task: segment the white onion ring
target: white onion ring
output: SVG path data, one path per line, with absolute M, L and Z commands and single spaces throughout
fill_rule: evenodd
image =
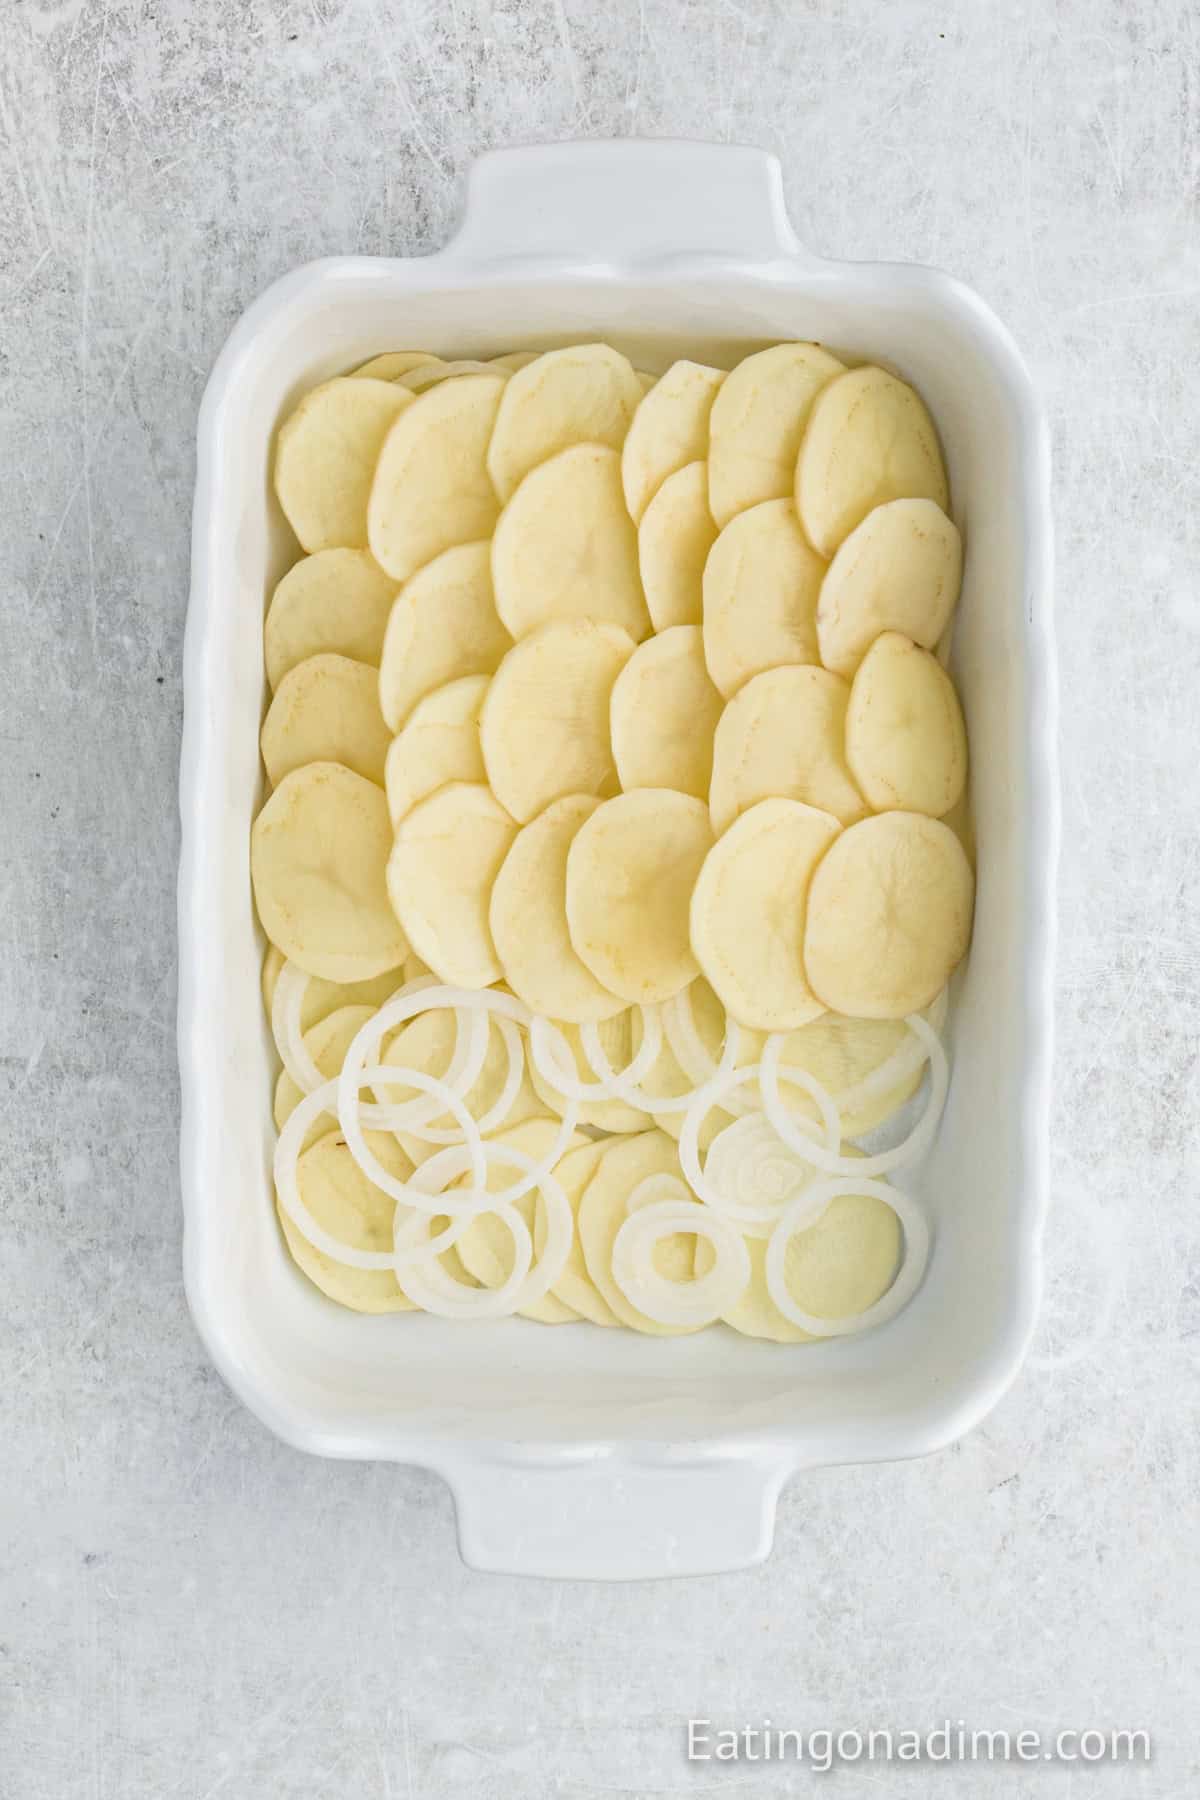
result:
M 347 1095 L 345 1066 L 337 1079 L 337 1119 L 352 1155 L 367 1178 L 398 1202 L 418 1210 L 453 1213 L 465 1208 L 443 1204 L 434 1207 L 432 1198 L 416 1184 L 401 1181 L 386 1170 L 366 1145 L 361 1116 L 371 1110 L 358 1105 L 358 1092 L 368 1084 L 385 1085 L 392 1082 L 415 1088 L 442 1101 L 441 1111 L 452 1113 L 461 1127 L 463 1148 L 468 1152 L 474 1186 L 481 1189 L 484 1182 L 483 1140 L 475 1121 L 460 1096 L 443 1081 L 418 1070 L 396 1065 L 380 1065 L 368 1071 L 357 1070 L 357 1085 Z
M 427 1312 L 451 1319 L 483 1319 L 507 1316 L 517 1310 L 520 1290 L 528 1275 L 533 1255 L 532 1235 L 524 1219 L 512 1205 L 496 1205 L 490 1209 L 511 1233 L 514 1250 L 512 1271 L 498 1289 L 466 1285 L 448 1272 L 438 1261 L 434 1246 L 442 1240 L 420 1241 L 430 1228 L 431 1217 L 415 1212 L 402 1219 L 398 1212 L 394 1251 L 398 1282 L 403 1271 L 402 1288 L 407 1297 Z
M 714 1322 L 735 1303 L 751 1278 L 751 1264 L 742 1236 L 725 1220 L 704 1206 L 667 1200 L 634 1208 L 618 1229 L 612 1248 L 612 1276 L 631 1306 L 658 1323 L 671 1326 L 701 1326 Z M 670 1282 L 653 1265 L 653 1249 L 663 1237 L 677 1233 L 707 1237 L 715 1252 L 713 1266 L 705 1275 L 686 1283 Z
M 692 1094 L 701 1091 L 719 1073 L 735 1065 L 739 1046 L 740 1028 L 727 1012 L 720 1061 L 714 1060 L 699 1034 L 689 984 L 663 1005 L 663 1022 L 668 1045 L 683 1074 L 693 1083 Z M 733 1116 L 750 1109 L 752 1103 L 731 1095 L 726 1110 Z M 657 1111 L 686 1110 L 673 1101 L 662 1101 L 655 1106 Z
M 705 1117 L 718 1103 L 724 1111 L 726 1095 L 753 1080 L 760 1080 L 761 1064 L 748 1064 L 716 1076 L 699 1091 L 685 1114 L 679 1142 L 679 1158 L 686 1179 L 697 1197 L 718 1212 L 723 1211 L 721 1198 L 705 1179 L 699 1158 L 699 1131 Z M 787 1078 L 807 1089 L 820 1110 L 829 1154 L 841 1141 L 840 1118 L 828 1094 L 807 1072 L 797 1068 L 787 1068 Z M 819 1129 L 809 1121 L 798 1120 L 796 1125 L 817 1135 Z M 786 1136 L 783 1141 L 793 1148 L 797 1147 Z
M 766 1285 L 771 1300 L 781 1314 L 814 1337 L 827 1338 L 849 1335 L 887 1322 L 905 1306 L 918 1287 L 927 1265 L 930 1247 L 930 1227 L 914 1199 L 882 1180 L 846 1178 L 817 1183 L 798 1197 L 785 1212 L 768 1242 L 765 1264 Z M 786 1253 L 792 1235 L 815 1224 L 832 1200 L 842 1195 L 866 1195 L 880 1199 L 897 1214 L 904 1236 L 903 1261 L 887 1291 L 865 1311 L 836 1320 L 806 1313 L 794 1303 L 786 1285 Z
M 505 1079 L 498 1097 L 477 1122 L 477 1129 L 482 1136 L 500 1129 L 513 1107 L 520 1089 L 525 1067 L 525 1054 L 517 1027 L 508 1018 L 498 1017 L 496 1023 L 507 1051 L 507 1065 Z M 379 1119 L 387 1115 L 390 1130 L 404 1130 L 421 1141 L 446 1146 L 459 1145 L 462 1141 L 462 1132 L 453 1127 L 439 1127 L 425 1121 L 390 1123 L 394 1115 L 404 1112 L 403 1106 L 393 1107 L 387 1102 L 379 1108 Z M 474 1086 L 474 1077 L 464 1090 L 455 1083 L 453 1062 L 443 1079 L 466 1099 Z M 473 1020 L 483 1020 L 489 1032 L 490 1026 L 486 1010 L 475 1010 Z M 470 1073 L 473 1056 L 459 1073 Z M 456 1019 L 461 1017 L 463 1009 L 456 1009 Z
M 528 1008 L 513 996 L 492 990 L 472 990 L 440 984 L 425 977 L 392 996 L 362 1027 L 346 1051 L 341 1077 L 346 1109 L 357 1105 L 364 1125 L 383 1130 L 407 1130 L 417 1136 L 419 1128 L 441 1115 L 427 1100 L 372 1106 L 357 1102 L 357 1072 L 378 1049 L 383 1037 L 422 1012 L 441 1009 L 470 1010 L 473 1015 L 469 1052 L 451 1084 L 449 1070 L 445 1079 L 459 1094 L 469 1092 L 482 1068 L 487 1048 L 487 1014 L 494 1012 L 527 1026 L 530 1016 Z M 459 1059 L 457 1049 L 451 1070 Z
M 661 1007 L 638 1006 L 642 1030 L 638 1049 L 624 1070 L 615 1071 L 605 1051 L 595 1022 L 585 1022 L 580 1029 L 580 1042 L 587 1064 L 608 1096 L 625 1102 L 636 1110 L 650 1111 L 651 1099 L 640 1087 L 640 1081 L 656 1062 L 661 1051 L 663 1039 Z
M 302 1018 L 303 1001 L 311 978 L 308 973 L 289 960 L 285 960 L 277 978 L 272 998 L 271 1029 L 283 1067 L 302 1095 L 307 1095 L 323 1085 L 324 1078 L 303 1041 Z
M 588 1027 L 581 1028 L 581 1043 L 587 1062 L 601 1078 L 590 1082 L 579 1078 L 570 1044 L 565 1035 L 553 1021 L 541 1015 L 532 1015 L 529 1028 L 530 1053 L 534 1068 L 545 1084 L 567 1099 L 583 1104 L 624 1098 L 616 1083 L 635 1086 L 652 1065 L 661 1047 L 661 1025 L 656 1035 L 653 1027 L 646 1029 L 646 1022 L 653 1009 L 643 1008 L 643 1041 L 626 1069 L 618 1073 L 612 1070 L 596 1035 L 602 1066 L 608 1070 L 608 1076 L 601 1075 L 588 1056 L 583 1037 Z M 639 1110 L 646 1110 L 643 1100 L 635 1103 Z
M 929 1059 L 928 1047 L 919 1039 L 915 1039 L 911 1031 L 889 1057 L 851 1087 L 839 1091 L 834 1097 L 843 1116 L 872 1100 L 887 1096 L 914 1074 L 918 1073 Z M 947 989 L 943 989 L 927 1011 L 927 1022 L 932 1030 L 939 1033 L 945 1020 L 948 1003 Z
M 787 1205 L 815 1179 L 812 1164 L 801 1158 L 781 1139 L 764 1113 L 752 1112 L 736 1117 L 713 1138 L 705 1157 L 703 1176 L 711 1197 L 707 1202 L 742 1230 L 744 1235 L 767 1238 Z

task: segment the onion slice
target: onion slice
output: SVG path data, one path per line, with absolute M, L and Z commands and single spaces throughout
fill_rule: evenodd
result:
M 655 1322 L 670 1326 L 699 1327 L 714 1322 L 735 1304 L 751 1278 L 751 1265 L 741 1233 L 711 1209 L 688 1202 L 665 1200 L 634 1207 L 618 1230 L 612 1246 L 612 1277 L 630 1304 Z M 652 1262 L 655 1247 L 664 1237 L 678 1233 L 707 1237 L 714 1250 L 714 1264 L 706 1274 L 686 1283 L 672 1281 L 661 1275 Z
M 930 1230 L 924 1215 L 912 1197 L 880 1180 L 845 1178 L 820 1182 L 801 1193 L 786 1210 L 768 1241 L 765 1263 L 766 1290 L 777 1309 L 791 1322 L 815 1337 L 826 1338 L 850 1335 L 886 1323 L 905 1306 L 920 1284 L 929 1258 Z M 792 1236 L 816 1223 L 832 1200 L 843 1195 L 870 1195 L 890 1206 L 899 1219 L 904 1235 L 903 1261 L 887 1291 L 864 1312 L 832 1320 L 807 1313 L 795 1304 L 786 1285 L 786 1255 Z
M 285 960 L 277 978 L 272 998 L 271 1021 L 272 1032 L 283 1067 L 302 1095 L 308 1095 L 323 1085 L 324 1078 L 303 1041 L 302 1018 L 303 1001 L 311 978 L 308 973 L 289 960 Z

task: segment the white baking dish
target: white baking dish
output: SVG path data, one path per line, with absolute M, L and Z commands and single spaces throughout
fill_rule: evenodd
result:
M 442 253 L 418 259 L 328 259 L 281 279 L 239 322 L 217 362 L 201 409 L 181 780 L 179 1037 L 186 1290 L 199 1331 L 228 1384 L 283 1439 L 318 1454 L 417 1463 L 442 1473 L 456 1494 L 462 1555 L 479 1568 L 612 1578 L 709 1571 L 745 1565 L 768 1553 L 780 1483 L 807 1466 L 920 1455 L 953 1440 L 986 1415 L 1016 1374 L 1033 1326 L 1040 1287 L 1039 1238 L 1045 1199 L 1051 967 L 1057 824 L 1047 432 L 1014 344 L 974 293 L 923 267 L 822 262 L 799 246 L 786 219 L 778 162 L 756 151 L 666 141 L 566 145 L 491 154 L 473 167 L 462 229 Z M 943 436 L 969 559 L 953 659 L 970 726 L 979 879 L 974 944 L 950 1014 L 953 1085 L 936 1148 L 912 1181 L 935 1218 L 936 1248 L 920 1295 L 891 1325 L 866 1337 L 786 1349 L 717 1330 L 675 1341 L 512 1321 L 466 1327 L 423 1316 L 359 1317 L 331 1305 L 291 1267 L 270 1201 L 272 1051 L 258 994 L 262 943 L 251 906 L 247 835 L 261 794 L 257 739 L 264 694 L 261 627 L 265 595 L 297 552 L 269 491 L 271 442 L 278 419 L 308 386 L 385 348 L 415 346 L 467 357 L 602 336 L 654 369 L 682 354 L 725 363 L 768 341 L 800 336 L 888 362 L 920 386 Z

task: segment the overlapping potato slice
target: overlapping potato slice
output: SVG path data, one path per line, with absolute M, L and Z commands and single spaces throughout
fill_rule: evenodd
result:
M 818 664 L 816 611 L 825 565 L 806 542 L 790 500 L 772 500 L 742 511 L 720 532 L 708 556 L 702 579 L 705 656 L 715 685 L 727 699 L 755 674 L 784 665 Z
M 637 536 L 622 496 L 620 456 L 606 445 L 576 444 L 535 467 L 522 481 L 500 515 L 492 544 L 492 568 L 496 608 L 514 640 L 550 621 L 574 618 L 606 620 L 640 640 L 651 629 L 639 573 Z
M 614 1134 L 626 1134 L 647 1129 L 653 1123 L 649 1115 L 619 1099 L 580 1102 L 578 1124 Z M 599 1022 L 596 1027 L 600 1045 L 612 1068 L 619 1071 L 627 1067 L 632 1058 L 635 1015 L 627 1007 L 620 1012 Z M 589 1065 L 582 1049 L 580 1027 L 567 1021 L 555 1020 L 558 1028 L 570 1049 L 573 1072 L 581 1082 L 594 1082 L 598 1075 Z M 562 1117 L 567 1102 L 561 1092 L 543 1077 L 535 1064 L 530 1070 L 531 1082 L 547 1109 Z
M 517 833 L 493 884 L 488 923 L 506 984 L 537 1013 L 577 1023 L 601 1020 L 624 1010 L 625 1002 L 605 989 L 577 956 L 571 944 L 566 917 L 566 870 L 568 850 L 575 834 L 600 803 L 593 796 L 572 795 L 557 800 Z
M 394 1201 L 363 1173 L 340 1132 L 330 1130 L 301 1154 L 295 1174 L 301 1201 L 318 1224 L 338 1240 L 355 1249 L 376 1252 L 392 1250 Z M 307 1240 L 280 1205 L 276 1207 L 289 1252 L 300 1269 L 325 1294 L 342 1305 L 365 1314 L 414 1310 L 390 1270 L 367 1270 L 351 1267 L 326 1255 Z M 412 1174 L 412 1165 L 389 1133 L 365 1133 L 368 1146 L 389 1174 L 403 1181 Z
M 311 977 L 308 983 L 301 1002 L 301 1032 L 305 1033 L 334 1011 L 345 1006 L 364 1005 L 376 1010 L 405 980 L 413 978 L 407 973 L 407 958 L 405 964 L 360 981 L 342 983 Z M 272 1012 L 275 985 L 286 958 L 274 944 L 268 944 L 262 967 L 262 989 L 265 1009 L 269 1020 Z
M 323 653 L 307 659 L 289 671 L 280 682 L 261 729 L 261 753 L 269 780 L 276 787 L 286 774 L 310 762 L 337 762 L 373 782 L 382 783 L 390 736 L 379 707 L 377 669 L 336 653 Z
M 713 736 L 722 708 L 721 697 L 708 675 L 700 626 L 670 627 L 639 646 L 619 674 L 612 690 L 610 719 L 613 755 L 622 789 L 669 788 L 707 800 L 712 772 Z
M 579 1316 L 601 1326 L 614 1327 L 620 1323 L 588 1274 L 578 1230 L 578 1214 L 583 1192 L 594 1174 L 604 1153 L 603 1142 L 589 1141 L 566 1153 L 555 1167 L 554 1174 L 569 1202 L 577 1221 L 566 1263 L 550 1292 Z M 535 1256 L 541 1258 L 547 1238 L 547 1219 L 544 1199 L 539 1190 L 535 1208 L 534 1239 Z
M 492 362 L 472 359 L 458 359 L 447 361 L 428 361 L 411 369 L 397 377 L 399 383 L 415 394 L 421 394 L 445 381 L 461 375 L 507 373 Z
M 578 955 L 604 987 L 633 1003 L 649 1004 L 669 998 L 700 973 L 688 936 L 688 908 L 694 883 L 713 840 L 708 808 L 691 796 L 665 789 L 640 789 L 604 802 L 580 828 L 568 851 L 566 901 L 571 940 Z
M 963 550 L 958 530 L 934 500 L 907 497 L 875 506 L 838 547 L 822 582 L 816 617 L 818 643 L 823 664 L 849 680 L 873 640 L 884 631 L 899 631 L 926 649 L 935 650 L 947 628 L 959 594 Z
M 688 464 L 666 478 L 644 510 L 638 529 L 638 557 L 646 604 L 655 630 L 663 631 L 675 625 L 700 624 L 703 618 L 703 580 L 705 564 L 718 534 L 708 506 L 707 463 L 700 461 Z
M 536 351 L 527 350 L 505 353 L 489 359 L 492 365 L 500 369 L 506 370 L 511 373 L 521 369 L 537 359 L 540 353 Z
M 414 805 L 450 781 L 482 783 L 486 778 L 479 738 L 479 715 L 488 684 L 487 675 L 472 675 L 453 680 L 425 695 L 415 706 L 386 752 L 385 784 L 392 823 L 397 824 Z
M 450 682 L 466 676 L 493 673 L 513 643 L 495 609 L 491 576 L 490 543 L 484 541 L 457 546 L 442 553 L 407 581 L 394 602 L 386 630 L 380 663 L 379 688 L 381 711 L 391 730 L 398 731 L 420 700 Z
M 410 402 L 380 448 L 367 510 L 367 539 L 377 563 L 398 580 L 404 580 L 447 549 L 485 538 L 492 532 L 499 510 L 486 468 L 486 454 L 506 378 L 502 372 L 462 376 L 439 384 Z
M 817 344 L 797 342 L 777 345 L 747 357 L 730 373 L 714 400 L 709 421 L 709 488 L 711 511 L 719 527 L 724 527 L 738 514 L 762 502 L 792 495 L 798 453 L 813 403 L 821 388 L 844 370 L 844 364 Z
M 337 548 L 300 559 L 276 586 L 263 627 L 266 676 L 273 691 L 290 670 L 310 657 L 330 651 L 378 667 L 389 611 L 397 590 L 396 583 L 381 570 L 366 550 Z
M 507 502 L 528 472 L 564 449 L 580 443 L 603 444 L 619 452 L 644 390 L 629 360 L 606 344 L 588 344 L 547 352 L 510 376 L 500 404 L 487 453 L 487 467 L 500 502 Z
M 332 1080 L 340 1073 L 347 1049 L 356 1034 L 376 1010 L 368 1005 L 352 1004 L 339 1007 L 302 1034 L 304 1045 L 324 1080 Z M 277 1129 L 281 1130 L 304 1094 L 284 1068 L 277 1078 L 274 1097 L 273 1114 Z M 329 1132 L 331 1124 L 330 1116 L 322 1114 L 311 1123 L 301 1147 L 306 1148 Z
M 796 1306 L 818 1318 L 837 1319 L 858 1315 L 876 1302 L 892 1283 L 901 1251 L 901 1235 L 898 1217 L 885 1202 L 872 1195 L 841 1195 L 833 1200 L 813 1225 L 792 1235 L 785 1260 L 785 1284 Z M 734 1306 L 724 1314 L 724 1321 L 743 1334 L 782 1343 L 813 1341 L 811 1335 L 782 1315 L 771 1299 L 765 1282 L 766 1240 L 746 1238 L 752 1279 Z M 696 1271 L 703 1272 L 707 1246 L 699 1240 Z M 843 1146 L 842 1154 L 852 1154 L 851 1147 Z
M 898 809 L 941 817 L 952 808 L 963 792 L 967 769 L 967 742 L 961 707 L 951 679 L 932 654 L 897 632 L 879 635 L 860 663 L 851 688 L 845 727 L 846 759 L 861 790 L 873 810 Z
M 828 1011 L 819 1018 L 786 1035 L 780 1056 L 783 1068 L 800 1067 L 809 1073 L 839 1103 L 843 1138 L 858 1138 L 878 1127 L 910 1099 L 922 1082 L 925 1065 L 918 1056 L 907 1060 L 892 1079 L 880 1084 L 878 1075 L 912 1038 L 904 1019 L 854 1018 Z M 783 1085 L 788 1108 L 817 1120 L 817 1106 L 801 1087 Z M 936 1030 L 940 1027 L 945 1004 L 944 993 L 923 1013 Z
M 457 1245 L 463 1265 L 485 1288 L 500 1287 L 512 1272 L 514 1247 L 511 1233 L 495 1214 L 482 1214 L 464 1232 Z M 490 1141 L 509 1147 L 539 1161 L 551 1151 L 560 1127 L 557 1119 L 533 1118 L 495 1133 Z M 519 1316 L 550 1324 L 569 1323 L 581 1315 L 552 1291 L 544 1297 L 518 1309 Z M 486 1177 L 487 1191 L 499 1193 L 520 1178 L 518 1169 L 496 1162 L 489 1164 Z M 538 1199 L 534 1189 L 512 1205 L 533 1233 Z M 571 1151 L 586 1147 L 587 1139 L 577 1132 L 571 1138 Z M 469 1177 L 456 1185 L 469 1185 Z
M 285 776 L 261 809 L 251 832 L 251 873 L 258 916 L 269 939 L 292 961 L 307 972 L 337 982 L 353 982 L 397 968 L 409 947 L 389 902 L 385 876 L 393 834 L 384 789 L 336 763 L 314 762 Z
M 726 706 L 715 731 L 710 802 L 714 831 L 725 832 L 737 816 L 763 799 L 778 797 L 802 801 L 848 824 L 863 816 L 868 809 L 847 767 L 844 748 L 845 720 L 850 688 L 838 676 L 815 666 L 778 667 L 752 678 Z
M 441 361 L 432 352 L 415 350 L 382 353 L 352 371 L 352 379 L 373 378 L 381 380 L 394 381 L 411 370 Z
M 619 1323 L 653 1336 L 685 1335 L 696 1327 L 666 1325 L 651 1319 L 631 1304 L 612 1275 L 612 1250 L 618 1231 L 628 1215 L 628 1202 L 641 1182 L 654 1175 L 671 1175 L 683 1181 L 675 1140 L 657 1129 L 606 1143 L 595 1170 L 583 1193 L 578 1212 L 578 1230 L 588 1275 Z M 696 1235 L 691 1233 L 676 1233 L 661 1240 L 654 1253 L 655 1269 L 669 1280 L 690 1282 L 696 1266 Z
M 810 883 L 805 945 L 805 967 L 812 988 L 831 1010 L 864 1018 L 900 1018 L 930 1005 L 968 948 L 974 886 L 970 865 L 955 834 L 935 819 L 912 812 L 886 812 L 861 821 L 843 832 L 820 863 Z
M 492 885 L 515 835 L 516 824 L 484 784 L 451 782 L 415 805 L 398 826 L 386 873 L 387 894 L 415 950 L 442 981 L 464 987 L 483 988 L 498 980 L 502 973 L 490 932 L 488 914 Z
M 614 681 L 634 650 L 633 640 L 620 628 L 599 620 L 556 621 L 537 628 L 507 652 L 493 677 L 482 708 L 480 724 L 481 743 L 488 780 L 498 800 L 516 820 L 525 824 L 554 799 L 570 794 L 604 794 L 615 785 L 608 710 Z
M 621 454 L 621 473 L 626 506 L 634 522 L 640 522 L 648 505 L 667 478 L 687 465 L 707 457 L 709 437 L 709 417 L 717 391 L 726 377 L 724 371 L 682 359 L 673 364 L 646 395 L 638 407 L 628 431 Z
M 729 1014 L 741 1025 L 766 1032 L 791 1030 L 808 1022 L 825 1010 L 806 979 L 803 954 L 805 911 L 809 884 L 814 868 L 841 830 L 837 819 L 799 801 L 766 798 L 742 814 L 709 851 L 694 887 L 690 912 L 691 947 L 709 983 Z
M 372 480 L 382 447 L 396 419 L 413 404 L 411 396 L 390 382 L 350 377 L 333 379 L 311 390 L 280 427 L 275 454 L 274 483 L 278 500 L 304 551 L 312 553 L 335 547 L 364 548 L 368 542 L 367 517 Z
M 949 493 L 936 430 L 921 398 L 910 386 L 876 365 L 865 365 L 846 372 L 823 388 L 814 403 L 795 470 L 795 503 L 805 532 L 819 553 L 828 559 L 873 509 L 900 498 L 927 498 L 946 512 Z
M 450 1008 L 433 1008 L 414 1017 L 391 1038 L 380 1060 L 384 1064 L 444 1079 L 451 1069 L 458 1033 L 456 1016 Z M 501 1099 L 508 1073 L 509 1061 L 505 1041 L 494 1020 L 490 1020 L 485 1058 L 478 1076 L 463 1098 L 474 1119 L 484 1120 Z M 547 1111 L 533 1087 L 526 1068 L 509 1111 L 497 1128 L 514 1126 L 529 1118 L 544 1117 Z M 420 1165 L 445 1145 L 401 1126 L 395 1135 L 415 1167 Z M 396 1083 L 376 1088 L 376 1099 L 384 1103 L 402 1104 L 423 1099 L 419 1091 Z M 429 1128 L 439 1132 L 455 1132 L 455 1118 L 448 1113 L 429 1119 Z

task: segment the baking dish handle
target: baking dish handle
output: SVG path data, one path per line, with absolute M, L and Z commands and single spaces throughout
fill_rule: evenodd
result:
M 775 156 L 755 148 L 673 140 L 631 139 L 568 143 L 493 151 L 478 158 L 469 170 L 464 216 L 449 253 L 471 261 L 502 262 L 571 256 L 594 262 L 659 260 L 683 253 L 763 261 L 803 254 L 786 213 L 780 163 Z
M 600 1456 L 583 1462 L 467 1461 L 440 1470 L 453 1490 L 457 1512 L 459 1546 L 464 1561 L 475 1569 L 509 1574 L 576 1579 L 625 1580 L 718 1573 L 752 1566 L 769 1555 L 773 1539 L 776 1503 L 785 1470 L 745 1456 L 649 1463 Z

